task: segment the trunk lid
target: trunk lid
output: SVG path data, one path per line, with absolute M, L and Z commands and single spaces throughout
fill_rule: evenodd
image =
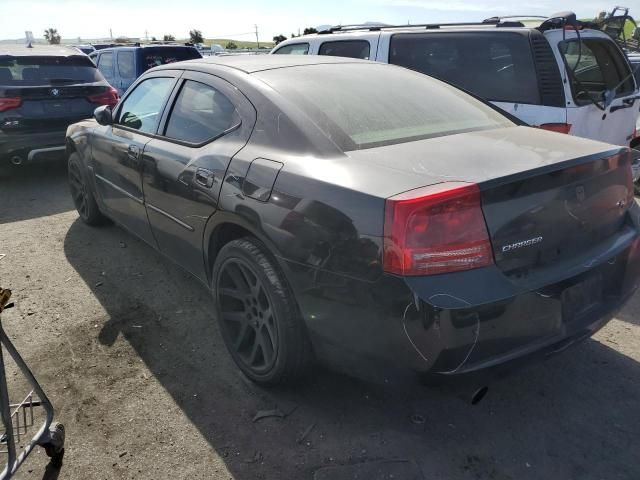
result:
M 17 131 L 51 129 L 58 129 L 80 120 L 91 117 L 93 112 L 98 105 L 90 101 L 89 97 L 106 92 L 110 88 L 101 83 L 86 85 L 57 85 L 30 87 L 12 88 L 0 87 L 0 95 L 9 98 L 21 98 L 21 105 L 17 108 L 0 113 L 0 118 L 8 125 L 0 124 L 3 130 Z
M 482 206 L 493 248 L 496 265 L 508 276 L 515 280 L 524 279 L 537 269 L 572 258 L 579 255 L 622 232 L 627 221 L 626 212 L 633 201 L 633 191 L 629 155 L 625 153 L 596 158 L 578 159 L 574 162 L 562 163 L 553 169 L 532 170 L 527 177 L 506 182 L 482 189 Z
M 417 188 L 444 182 L 467 182 L 479 184 L 482 207 L 497 267 L 515 281 L 551 263 L 570 259 L 623 232 L 627 219 L 626 211 L 633 202 L 630 161 L 625 149 L 607 144 L 527 127 L 514 127 L 461 134 L 347 153 L 353 161 L 352 168 L 360 177 L 383 176 L 387 181 L 373 183 L 370 194 L 388 197 Z

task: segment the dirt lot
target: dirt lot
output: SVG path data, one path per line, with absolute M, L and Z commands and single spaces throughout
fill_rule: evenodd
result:
M 318 370 L 308 384 L 291 390 L 263 391 L 241 379 L 226 352 L 212 314 L 212 305 L 206 290 L 158 254 L 115 226 L 91 229 L 80 222 L 69 198 L 63 168 L 28 169 L 10 181 L 0 181 L 0 255 L 0 285 L 14 289 L 16 307 L 3 315 L 3 323 L 50 396 L 67 431 L 67 449 L 61 479 L 293 479 L 338 480 L 355 478 L 374 479 L 640 479 L 640 295 L 636 296 L 620 315 L 593 339 L 493 385 L 485 401 L 473 407 L 446 391 L 419 387 L 375 386 Z M 17 478 L 40 478 L 47 460 L 43 453 L 36 453 Z M 278 408 L 286 417 L 253 421 L 256 412 Z

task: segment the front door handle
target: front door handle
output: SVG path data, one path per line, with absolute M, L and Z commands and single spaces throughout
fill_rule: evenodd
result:
M 214 174 L 212 171 L 202 168 L 197 168 L 195 175 L 195 181 L 199 184 L 208 188 L 212 188 L 214 181 Z
M 129 145 L 127 152 L 128 157 L 133 160 L 138 160 L 139 158 L 140 150 L 138 146 L 134 145 Z

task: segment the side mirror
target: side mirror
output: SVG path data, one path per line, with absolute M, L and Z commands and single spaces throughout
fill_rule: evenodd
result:
M 616 95 L 616 90 L 612 89 L 608 89 L 603 92 L 603 101 L 605 109 L 605 110 L 612 104 L 615 99 Z
M 94 117 L 99 124 L 104 126 L 111 125 L 113 122 L 112 111 L 111 107 L 107 105 L 104 105 L 99 107 L 94 110 Z

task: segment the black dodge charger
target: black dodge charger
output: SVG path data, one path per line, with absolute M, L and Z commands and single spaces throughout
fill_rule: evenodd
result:
M 635 291 L 640 270 L 638 207 L 634 201 L 628 149 L 522 126 L 481 101 L 435 79 L 394 66 L 334 57 L 237 56 L 194 60 L 151 69 L 134 84 L 116 107 L 98 107 L 94 118 L 68 127 L 67 140 L 70 190 L 82 220 L 94 226 L 110 218 L 164 254 L 209 287 L 216 299 L 216 317 L 228 349 L 240 369 L 255 382 L 274 384 L 301 376 L 315 359 L 348 373 L 408 372 L 456 375 L 562 350 L 600 329 Z

